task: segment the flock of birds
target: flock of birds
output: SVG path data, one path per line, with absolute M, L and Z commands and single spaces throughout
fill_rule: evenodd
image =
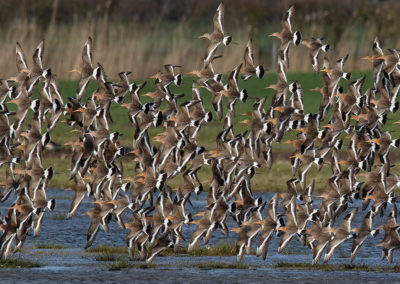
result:
M 313 264 L 318 264 L 325 250 L 324 262 L 328 262 L 342 243 L 352 240 L 351 261 L 355 259 L 366 238 L 383 230 L 382 257 L 392 261 L 394 250 L 400 248 L 400 239 L 394 190 L 400 184 L 398 176 L 391 172 L 389 153 L 391 146 L 399 147 L 400 141 L 381 129 L 386 122 L 386 114 L 398 111 L 397 95 L 400 87 L 399 53 L 393 49 L 384 54 L 377 39 L 373 42 L 373 55 L 364 58 L 373 64 L 373 87 L 362 93 L 365 76 L 350 83 L 346 94 L 339 83 L 352 77 L 343 70 L 348 55 L 331 62 L 326 56 L 321 60 L 318 55 L 330 49 L 320 38 L 302 42 L 301 34 L 292 28 L 293 6 L 283 15 L 281 31 L 270 35 L 281 39 L 277 62 L 278 83 L 267 87 L 275 90 L 270 107 L 266 110 L 267 97 L 254 100 L 253 108 L 245 114 L 250 118 L 241 122 L 250 126 L 250 131 L 234 134 L 235 105 L 249 99 L 247 90 L 239 88 L 238 79 L 249 80 L 253 77 L 263 78 L 264 68 L 255 64 L 251 39 L 247 44 L 242 63 L 230 73 L 224 85 L 222 75 L 214 72 L 213 61 L 222 55 L 215 55 L 222 43 L 227 47 L 233 38 L 224 34 L 224 6 L 221 2 L 214 16 L 214 30 L 199 37 L 209 40 L 201 69 L 190 72 L 199 78 L 192 84 L 192 99 L 180 103 L 181 95 L 171 93 L 169 85 L 181 85 L 182 77 L 176 71 L 179 66 L 170 64 L 154 76 L 155 91 L 141 95 L 145 83 L 138 85 L 129 81 L 129 72 L 121 72 L 117 83 L 109 82 L 102 66 L 93 64 L 91 37 L 83 47 L 81 68 L 72 70 L 81 74 L 75 95 L 65 104 L 55 75 L 41 64 L 45 45 L 40 43 L 33 56 L 33 64 L 29 68 L 22 47 L 17 43 L 16 52 L 18 75 L 14 78 L 0 81 L 0 167 L 6 167 L 6 177 L 0 195 L 1 203 L 15 193 L 16 199 L 5 217 L 0 219 L 0 257 L 7 259 L 10 253 L 20 250 L 30 230 L 35 237 L 40 231 L 45 211 L 54 209 L 55 200 L 46 198 L 46 192 L 53 170 L 42 166 L 43 152 L 51 141 L 50 134 L 59 123 L 67 123 L 80 137 L 68 144 L 72 149 L 70 178 L 74 184 L 68 188 L 76 193 L 66 219 L 73 218 L 85 196 L 94 199 L 92 210 L 85 212 L 91 218 L 85 248 L 92 245 L 100 228 L 109 231 L 109 222 L 116 221 L 121 228 L 129 230 L 125 238 L 130 258 L 134 260 L 136 251 L 148 264 L 166 248 L 180 249 L 182 241 L 188 241 L 188 252 L 192 251 L 203 238 L 205 245 L 219 228 L 228 237 L 230 230 L 237 233 L 237 260 L 252 252 L 253 244 L 258 238 L 256 255 L 266 258 L 270 241 L 275 235 L 280 238 L 278 252 L 282 252 L 294 237 L 313 251 Z M 253 197 L 251 181 L 258 167 L 272 167 L 272 145 L 283 140 L 289 131 L 297 131 L 297 139 L 284 141 L 295 149 L 290 158 L 294 178 L 287 181 L 287 192 L 275 194 L 269 202 Z M 289 82 L 286 75 L 289 64 L 289 48 L 300 44 L 309 48 L 312 68 L 323 76 L 323 87 L 314 89 L 322 94 L 318 113 L 305 113 L 302 88 L 299 82 Z M 120 146 L 119 133 L 108 131 L 112 120 L 110 105 L 115 103 L 124 107 L 135 132 L 132 148 Z M 216 138 L 216 149 L 207 150 L 197 142 L 202 127 L 214 119 L 214 112 L 207 112 L 204 107 L 204 89 L 211 94 L 213 107 L 218 120 L 223 121 L 223 126 Z M 193 215 L 188 212 L 192 196 L 202 192 L 205 182 L 198 179 L 198 172 L 205 164 L 211 168 L 206 210 Z M 321 195 L 314 195 L 314 179 L 309 186 L 306 181 L 307 174 L 313 163 L 319 168 L 331 166 L 332 173 Z M 136 172 L 124 175 L 120 157 L 132 157 Z M 386 223 L 373 229 L 373 217 L 389 213 Z M 183 184 L 175 188 L 169 187 L 168 182 L 179 176 L 183 177 Z M 354 229 L 352 222 L 357 214 L 363 214 L 362 226 Z M 340 160 L 339 152 L 343 145 L 343 139 L 347 139 L 346 160 Z M 97 82 L 97 90 L 88 96 L 86 89 L 91 80 Z M 183 226 L 198 226 L 190 236 L 184 236 Z M 158 135 L 150 138 L 148 130 L 153 127 L 164 130 Z M 239 227 L 228 229 L 227 218 L 232 218 Z M 123 212 L 131 211 L 132 222 L 125 222 Z M 36 87 L 41 99 L 32 100 L 31 96 Z M 350 204 L 357 199 L 362 200 L 362 209 Z M 152 103 L 141 103 L 142 96 L 152 97 Z M 17 104 L 16 112 L 7 110 L 7 104 Z M 28 109 L 33 111 L 32 120 L 27 123 Z M 361 175 L 366 177 L 366 182 L 357 181 Z

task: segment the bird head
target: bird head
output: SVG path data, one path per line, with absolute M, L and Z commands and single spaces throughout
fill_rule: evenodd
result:
M 240 232 L 240 227 L 234 227 L 236 228 L 232 228 L 230 231 L 238 233 Z

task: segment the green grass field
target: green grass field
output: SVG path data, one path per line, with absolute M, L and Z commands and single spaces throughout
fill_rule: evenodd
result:
M 251 110 L 254 102 L 254 98 L 259 98 L 268 97 L 266 108 L 270 105 L 272 97 L 275 91 L 270 89 L 263 89 L 267 86 L 276 83 L 276 77 L 275 73 L 268 73 L 260 80 L 254 78 L 246 82 L 240 80 L 239 84 L 241 88 L 247 88 L 250 97 L 245 103 L 237 102 L 236 106 L 235 133 L 239 133 L 249 128 L 247 126 L 238 122 L 247 118 L 241 115 Z M 300 83 L 303 89 L 305 111 L 314 113 L 318 111 L 319 103 L 322 96 L 318 93 L 309 89 L 322 86 L 322 82 L 321 73 L 292 73 L 288 75 L 288 81 L 296 81 Z M 118 131 L 124 135 L 121 138 L 121 143 L 126 146 L 132 145 L 134 130 L 129 121 L 126 109 L 114 103 L 111 105 L 111 112 L 114 123 L 110 124 L 110 131 Z M 214 117 L 214 121 L 208 124 L 201 129 L 199 140 L 199 144 L 210 150 L 215 144 L 215 138 L 218 132 L 222 131 L 223 122 L 216 121 L 214 112 L 211 103 L 211 95 L 208 91 L 203 90 L 203 96 L 206 110 L 213 112 Z M 79 135 L 76 133 L 69 133 L 70 129 L 66 124 L 59 124 L 52 134 L 52 141 L 63 144 L 74 139 Z M 195 78 L 191 77 L 185 77 L 181 86 L 177 87 L 174 85 L 171 86 L 172 93 L 186 95 L 178 103 L 191 99 L 191 91 L 192 83 Z M 60 87 L 66 104 L 68 96 L 74 97 L 77 83 L 69 81 L 60 81 Z M 154 91 L 153 79 L 149 79 L 146 86 L 141 93 L 144 94 L 147 92 Z M 360 77 L 366 73 L 354 72 L 352 79 L 348 82 L 342 80 L 342 86 L 347 90 L 347 83 Z M 87 90 L 84 100 L 94 92 L 96 88 L 96 82 L 91 82 Z M 372 86 L 371 74 L 367 73 L 367 79 L 365 85 L 364 90 Z M 161 131 L 161 129 L 150 128 L 150 135 L 155 135 Z M 147 97 L 142 97 L 142 102 L 149 102 L 152 100 Z M 277 149 L 287 149 L 284 145 L 280 145 Z M 388 118 L 400 118 L 400 115 L 396 114 L 395 117 Z M 128 96 L 124 101 L 129 101 Z M 144 81 L 139 81 L 133 81 L 139 83 Z M 39 95 L 35 94 L 34 97 Z
M 257 174 L 253 179 L 253 191 L 282 191 L 286 189 L 285 181 L 293 177 L 288 158 L 292 149 L 291 145 L 273 143 L 273 153 L 281 152 L 280 159 L 274 163 L 271 169 L 262 168 L 257 170 Z M 241 115 L 251 110 L 255 98 L 268 97 L 266 108 L 270 105 L 272 97 L 275 91 L 263 88 L 277 82 L 276 75 L 272 73 L 267 73 L 262 80 L 254 78 L 246 82 L 240 81 L 240 88 L 247 88 L 250 97 L 246 103 L 237 102 L 236 107 L 236 114 L 234 132 L 239 133 L 248 129 L 247 125 L 238 122 L 249 117 Z M 318 92 L 309 89 L 322 86 L 321 73 L 292 73 L 288 75 L 289 81 L 296 81 L 301 84 L 304 94 L 304 101 L 305 111 L 314 113 L 318 110 L 321 96 Z M 45 167 L 53 167 L 54 175 L 48 186 L 56 188 L 66 188 L 73 183 L 69 179 L 70 156 L 63 151 L 61 155 L 47 155 L 43 162 Z M 113 102 L 111 112 L 114 122 L 110 124 L 110 132 L 117 131 L 123 134 L 121 138 L 121 145 L 131 147 L 134 134 L 134 130 L 129 121 L 126 109 Z M 223 123 L 216 120 L 202 127 L 197 145 L 205 146 L 206 150 L 216 149 L 215 138 L 223 128 Z M 76 140 L 78 136 L 77 132 L 72 132 L 68 125 L 61 122 L 51 134 L 52 140 L 62 145 L 70 141 Z M 313 166 L 306 178 L 309 183 L 315 177 L 318 190 L 323 190 L 324 182 L 330 175 L 329 166 L 325 166 L 319 173 Z M 194 77 L 185 77 L 181 86 L 171 86 L 171 92 L 176 93 L 186 94 L 178 103 L 191 99 L 191 88 Z M 77 83 L 61 81 L 60 86 L 65 104 L 68 96 L 74 97 Z M 350 81 L 341 80 L 341 84 L 346 90 L 349 83 L 365 74 L 367 78 L 363 91 L 372 86 L 371 73 L 354 72 Z M 400 119 L 400 112 L 388 115 L 388 121 L 385 128 L 389 130 L 395 131 L 393 122 Z M 134 162 L 124 160 L 124 177 L 133 175 Z M 211 95 L 203 89 L 203 96 L 206 110 L 211 111 L 215 114 L 211 105 Z M 205 165 L 199 173 L 199 178 L 203 180 L 211 178 L 211 169 Z M 149 79 L 141 94 L 154 90 L 153 79 Z M 91 82 L 83 101 L 96 90 L 96 83 Z M 176 186 L 182 183 L 180 176 L 169 182 L 171 186 Z M 151 126 L 149 132 L 151 137 L 162 131 Z M 294 138 L 295 132 L 285 134 L 283 141 Z M 141 102 L 148 102 L 152 99 L 143 97 Z M 4 167 L 0 173 L 4 178 Z M 29 116 L 24 126 L 28 126 Z M 37 91 L 32 97 L 38 97 Z M 397 138 L 398 134 L 394 132 L 393 136 Z M 129 96 L 124 100 L 129 102 Z M 143 82 L 133 80 L 137 83 Z

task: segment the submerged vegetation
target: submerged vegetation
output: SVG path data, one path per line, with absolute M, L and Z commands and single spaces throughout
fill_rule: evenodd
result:
M 107 268 L 110 270 L 133 269 L 145 269 L 157 267 L 153 264 L 136 263 L 132 263 L 125 260 L 118 260 L 118 261 L 108 264 L 107 263 Z
M 400 272 L 400 265 L 392 266 L 373 266 L 363 265 L 341 264 L 321 264 L 313 265 L 309 263 L 289 263 L 279 262 L 272 267 L 276 268 L 291 269 L 310 270 L 333 271 L 355 271 L 374 272 L 389 273 Z
M 38 263 L 27 260 L 20 258 L 18 259 L 11 259 L 3 260 L 5 259 L 0 259 L 0 268 L 31 268 L 40 267 L 40 264 Z M 1 280 L 1 275 L 0 278 Z
M 103 245 L 101 246 L 94 247 L 84 250 L 88 253 L 100 253 L 105 255 L 106 254 L 110 255 L 115 254 L 125 254 L 127 253 L 127 249 L 126 247 L 112 246 Z
M 280 254 L 289 255 L 303 255 L 308 254 L 308 251 L 304 250 L 299 250 L 288 248 L 287 248 L 281 252 L 280 253 Z
M 182 264 L 177 267 L 187 267 L 196 268 L 201 270 L 222 269 L 247 269 L 251 268 L 249 265 L 238 263 L 214 262 L 206 262 L 202 263 L 196 263 Z M 112 263 L 106 265 L 109 270 L 133 269 L 146 269 L 160 267 L 164 267 L 164 265 L 159 265 L 140 263 L 134 263 L 124 260 L 119 260 Z
M 58 214 L 53 214 L 51 218 L 53 220 L 65 220 L 66 216 L 65 213 L 60 213 Z
M 95 257 L 96 261 L 115 261 L 116 259 L 115 255 L 111 253 L 105 252 L 99 254 Z
M 193 257 L 208 256 L 236 256 L 236 249 L 235 244 L 227 243 L 229 242 L 225 242 L 223 243 L 217 244 L 208 248 L 202 247 L 197 247 L 193 250 L 190 252 L 188 252 L 186 247 L 182 248 L 181 248 L 176 252 L 175 253 L 173 249 L 168 249 L 163 252 L 162 252 L 160 256 L 189 256 Z
M 35 246 L 36 249 L 48 249 L 55 250 L 66 249 L 70 247 L 68 246 L 62 245 L 51 243 L 42 243 Z
M 208 262 L 204 263 L 196 263 L 192 266 L 202 270 L 221 269 L 247 269 L 251 268 L 250 266 L 245 264 L 239 263 L 235 263 L 217 262 Z

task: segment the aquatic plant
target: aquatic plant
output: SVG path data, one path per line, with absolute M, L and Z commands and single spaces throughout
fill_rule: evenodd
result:
M 53 249 L 51 250 L 65 249 L 69 248 L 69 246 L 56 244 L 52 243 L 42 243 L 35 246 L 36 249 Z
M 191 266 L 195 267 L 202 270 L 221 269 L 248 269 L 251 267 L 250 266 L 245 264 L 239 263 L 234 263 L 216 262 L 208 262 L 204 263 L 199 263 L 191 264 Z
M 309 263 L 288 263 L 280 262 L 272 266 L 275 268 L 293 269 L 306 270 L 310 270 L 333 271 L 346 271 L 350 270 L 354 271 L 375 272 L 380 272 L 389 273 L 400 272 L 400 264 L 392 267 L 388 266 L 373 266 L 365 265 L 343 264 L 321 264 L 313 265 Z
M 95 256 L 96 261 L 115 261 L 116 259 L 115 255 L 111 253 L 107 252 L 103 252 Z
M 21 258 L 17 259 L 11 259 L 3 260 L 5 259 L 0 259 L 0 268 L 29 268 L 40 267 L 40 264 L 38 263 L 23 259 L 24 258 Z
M 187 247 L 180 248 L 176 253 L 172 248 L 168 249 L 163 252 L 162 252 L 160 256 L 189 256 L 193 257 L 210 256 L 235 256 L 236 254 L 236 249 L 235 244 L 227 242 L 222 243 L 207 247 L 201 247 L 199 246 L 190 252 L 187 251 Z M 254 250 L 251 254 L 255 254 Z
M 132 269 L 130 268 L 143 269 L 153 268 L 156 266 L 153 264 L 135 263 L 131 263 L 125 260 L 119 260 L 117 261 L 107 265 L 108 269 L 111 270 Z
M 66 216 L 65 213 L 60 213 L 52 215 L 51 219 L 54 220 L 65 220 Z
M 99 246 L 91 248 L 84 250 L 88 253 L 96 253 L 113 254 L 126 254 L 127 252 L 127 248 L 123 247 L 113 246 L 101 245 L 103 246 Z

